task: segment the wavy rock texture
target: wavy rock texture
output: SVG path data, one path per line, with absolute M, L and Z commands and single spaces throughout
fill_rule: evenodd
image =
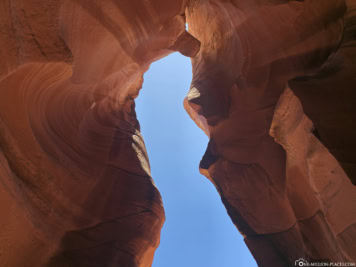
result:
M 164 220 L 164 212 L 160 195 L 151 178 L 149 162 L 135 113 L 134 100 L 143 84 L 143 75 L 153 62 L 176 50 L 192 58 L 193 81 L 184 105 L 191 117 L 211 138 L 200 166 L 201 172 L 215 184 L 232 220 L 244 236 L 246 243 L 260 266 L 291 266 L 298 257 L 313 260 L 355 261 L 356 215 L 356 191 L 344 171 L 354 180 L 355 158 L 352 154 L 355 149 L 354 132 L 355 111 L 353 85 L 354 76 L 355 1 L 327 0 L 284 1 L 280 0 L 239 1 L 235 0 L 157 0 L 153 1 L 135 0 L 61 0 L 12 0 L 0 2 L 0 199 L 0 265 L 9 267 L 38 266 L 58 267 L 151 266 Z M 186 18 L 189 25 L 189 34 L 185 29 Z
M 164 221 L 164 212 L 160 195 L 152 180 L 146 151 L 134 110 L 134 99 L 142 85 L 142 76 L 152 62 L 176 50 L 191 57 L 199 50 L 199 42 L 185 31 L 184 2 L 147 1 L 65 1 L 13 0 L 0 2 L 1 22 L 1 57 L 5 59 L 0 64 L 0 148 L 1 206 L 0 265 L 9 267 L 24 266 L 151 266 L 155 249 L 159 243 L 160 230 Z
M 354 94 L 351 90 L 354 69 L 351 62 L 354 57 L 346 58 L 344 46 L 350 47 L 354 33 L 352 26 L 354 18 L 351 4 L 340 0 L 324 1 L 202 1 L 191 1 L 186 11 L 189 29 L 195 37 L 201 41 L 201 49 L 193 61 L 193 81 L 185 103 L 188 113 L 210 137 L 209 145 L 200 165 L 201 172 L 214 183 L 231 218 L 244 237 L 246 243 L 260 266 L 294 266 L 295 259 L 338 261 L 355 261 L 356 191 L 337 161 L 312 133 L 313 125 L 304 114 L 301 104 L 288 87 L 297 93 L 311 118 L 317 120 L 316 129 L 322 133 L 321 140 L 326 140 L 325 145 L 333 151 L 336 142 L 345 136 L 337 128 L 339 124 L 352 131 L 355 113 L 351 108 Z M 342 99 L 347 107 L 337 111 L 330 121 L 330 108 L 341 91 L 334 85 L 341 81 L 347 84 Z M 338 153 L 333 154 L 339 159 L 342 152 L 349 156 L 355 147 L 350 137 L 338 146 Z M 333 93 L 325 97 L 322 84 L 326 82 Z M 337 63 L 344 74 L 336 74 L 336 69 L 330 68 Z M 325 76 L 335 82 L 321 80 Z M 325 125 L 333 120 L 333 125 Z

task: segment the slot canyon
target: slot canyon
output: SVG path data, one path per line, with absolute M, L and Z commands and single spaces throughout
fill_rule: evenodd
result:
M 299 259 L 311 262 L 356 262 L 356 41 L 356 0 L 38 0 L 0 0 L 0 267 L 151 267 L 166 216 L 160 193 L 155 185 L 134 105 L 143 85 L 143 76 L 153 63 L 176 51 L 191 59 L 193 77 L 182 106 L 196 124 L 210 139 L 198 169 L 215 187 L 228 214 L 260 267 L 290 267 Z

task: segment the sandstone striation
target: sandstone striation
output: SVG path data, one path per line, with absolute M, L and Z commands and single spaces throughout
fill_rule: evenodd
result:
M 260 266 L 293 266 L 296 259 L 303 258 L 310 261 L 355 262 L 356 191 L 338 162 L 311 132 L 318 132 L 327 137 L 325 145 L 332 150 L 337 145 L 336 158 L 340 159 L 341 155 L 351 158 L 353 140 L 349 138 L 339 144 L 337 140 L 344 138 L 343 132 L 337 132 L 338 123 L 352 132 L 355 113 L 352 109 L 351 90 L 354 69 L 350 58 L 346 59 L 344 47 L 349 47 L 352 40 L 352 5 L 343 1 L 212 1 L 191 1 L 186 12 L 189 29 L 195 37 L 201 41 L 201 49 L 193 61 L 193 81 L 185 102 L 186 109 L 193 119 L 210 137 L 209 145 L 200 165 L 201 172 L 214 183 L 232 220 L 245 238 L 246 243 Z M 330 119 L 330 107 L 340 93 L 339 88 L 334 86 L 342 80 L 347 86 L 341 89 L 345 105 Z M 311 121 L 304 115 L 302 105 L 289 88 L 299 95 L 309 114 L 318 121 L 315 130 Z M 326 82 L 333 93 L 326 95 L 323 86 Z M 337 62 L 341 73 L 336 73 L 338 69 L 332 68 Z M 347 161 L 352 165 L 353 159 Z
M 0 88 L 0 128 L 1 226 L 0 265 L 9 267 L 26 266 L 151 266 L 154 252 L 159 243 L 160 230 L 164 221 L 164 212 L 160 195 L 152 180 L 146 151 L 134 110 L 134 99 L 142 85 L 142 77 L 151 62 L 180 49 L 184 55 L 193 56 L 199 50 L 199 42 L 185 31 L 184 1 L 162 1 L 64 1 L 15 0 L 0 2 L 1 22 L 1 39 Z
M 8 267 L 28 267 L 37 266 L 60 267 L 151 266 L 164 220 L 164 211 L 159 191 L 154 184 L 144 143 L 136 117 L 134 100 L 142 87 L 143 77 L 151 63 L 175 51 L 192 58 L 193 78 L 184 106 L 194 121 L 211 139 L 200 165 L 201 172 L 214 183 L 232 220 L 240 232 L 259 266 L 293 266 L 296 259 L 356 262 L 356 191 L 351 181 L 355 182 L 355 99 L 353 89 L 355 76 L 355 0 L 306 0 L 302 1 L 274 0 L 157 0 L 153 1 L 135 0 L 60 0 L 11 0 L 0 2 L 0 190 L 0 265 Z M 189 32 L 184 28 L 187 21 Z

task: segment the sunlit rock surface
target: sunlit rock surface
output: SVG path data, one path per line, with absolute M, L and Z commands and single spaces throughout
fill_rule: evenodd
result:
M 192 58 L 193 81 L 184 105 L 191 117 L 211 139 L 200 166 L 201 172 L 215 184 L 231 218 L 240 231 L 259 266 L 291 266 L 296 259 L 342 261 L 356 261 L 356 191 L 350 180 L 355 181 L 355 92 L 355 1 L 333 0 L 286 1 L 160 0 L 109 0 L 105 1 L 85 0 L 13 0 L 0 2 L 0 187 L 0 266 L 13 267 L 47 266 L 52 267 L 151 266 L 155 250 L 159 244 L 160 231 L 164 221 L 164 212 L 160 195 L 151 178 L 149 163 L 133 104 L 143 83 L 143 75 L 153 62 L 176 50 Z M 189 34 L 185 29 L 186 21 L 189 25 Z

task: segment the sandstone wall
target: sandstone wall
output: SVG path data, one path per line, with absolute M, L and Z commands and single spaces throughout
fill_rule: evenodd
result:
M 352 136 L 355 121 L 353 83 L 354 76 L 352 42 L 354 36 L 352 3 L 337 0 L 327 1 L 215 1 L 191 1 L 186 12 L 189 29 L 195 37 L 201 41 L 201 49 L 193 60 L 193 81 L 185 102 L 189 114 L 210 137 L 209 145 L 200 165 L 201 172 L 214 183 L 232 220 L 245 238 L 246 243 L 260 266 L 293 266 L 296 259 L 303 258 L 310 261 L 355 261 L 355 214 L 356 193 L 355 189 L 336 159 L 331 155 L 324 145 L 329 147 L 339 161 L 343 161 L 342 155 L 348 158 L 345 170 L 351 175 L 353 160 L 351 154 L 355 148 Z M 293 92 L 298 95 L 311 118 L 317 121 L 315 130 L 311 121 L 304 115 L 302 105 Z M 317 133 L 324 146 L 312 133 Z
M 184 105 L 191 117 L 211 138 L 200 166 L 201 172 L 215 184 L 232 220 L 244 236 L 246 243 L 260 266 L 290 266 L 298 257 L 313 260 L 355 261 L 356 191 L 345 173 L 354 181 L 355 150 L 354 59 L 354 1 L 332 0 L 279 1 L 275 0 L 170 0 L 145 1 L 141 0 L 60 0 L 2 0 L 0 4 L 0 208 L 0 265 L 11 267 L 53 266 L 58 267 L 151 266 L 164 220 L 164 211 L 160 195 L 151 177 L 148 157 L 135 113 L 135 101 L 143 82 L 143 75 L 153 62 L 175 51 L 192 58 L 193 80 Z M 184 29 L 187 21 L 190 34 Z

